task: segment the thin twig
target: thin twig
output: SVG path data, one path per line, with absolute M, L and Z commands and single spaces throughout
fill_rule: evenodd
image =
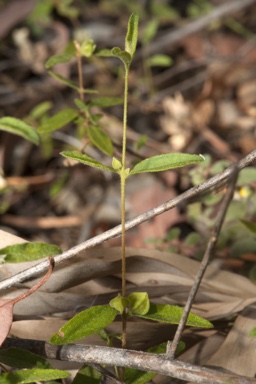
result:
M 219 214 L 217 219 L 211 236 L 208 242 L 207 247 L 200 265 L 200 267 L 196 276 L 193 284 L 190 291 L 183 313 L 172 342 L 168 344 L 166 355 L 167 356 L 172 359 L 174 359 L 181 337 L 183 331 L 187 321 L 191 307 L 200 285 L 204 274 L 208 265 L 210 258 L 216 245 L 220 232 L 222 226 L 227 212 L 228 207 L 233 197 L 235 187 L 238 175 L 238 171 L 234 165 L 233 174 L 231 180 L 229 184 L 227 192 L 224 197 L 222 201 L 221 205 L 219 209 Z
M 51 345 L 43 341 L 9 338 L 5 340 L 2 348 L 17 347 L 30 351 L 46 358 L 72 362 L 77 362 L 90 365 L 95 364 L 132 368 L 147 372 L 149 371 L 171 377 L 196 383 L 219 384 L 227 383 L 232 384 L 256 384 L 256 379 L 205 368 L 196 366 L 191 364 L 175 360 L 168 360 L 165 355 L 160 355 L 138 351 L 114 348 L 110 347 L 74 344 L 69 344 L 62 346 Z
M 234 164 L 222 172 L 216 175 L 205 182 L 186 191 L 175 198 L 164 203 L 126 222 L 125 227 L 126 231 L 142 223 L 175 207 L 196 197 L 200 197 L 204 193 L 217 186 L 230 177 L 233 174 Z M 54 257 L 55 264 L 58 264 L 75 256 L 85 250 L 97 246 L 105 241 L 121 235 L 121 224 L 111 229 L 80 244 Z M 5 279 L 0 282 L 0 290 L 8 288 L 18 283 L 36 276 L 45 271 L 49 268 L 49 261 L 47 259 L 9 278 Z M 235 164 L 238 171 L 249 165 L 256 160 L 256 150 L 252 151 L 252 152 Z

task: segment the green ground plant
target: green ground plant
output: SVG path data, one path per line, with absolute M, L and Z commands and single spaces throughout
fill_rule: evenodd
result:
M 106 155 L 111 156 L 111 165 L 107 165 L 83 153 L 84 148 L 79 151 L 64 151 L 60 154 L 66 158 L 104 171 L 108 171 L 119 175 L 120 185 L 122 240 L 122 283 L 121 294 L 114 298 L 106 305 L 100 305 L 92 307 L 75 315 L 56 333 L 52 336 L 50 342 L 57 345 L 67 344 L 96 333 L 102 337 L 108 345 L 112 345 L 113 336 L 108 335 L 103 329 L 121 315 L 122 321 L 122 330 L 121 341 L 122 347 L 126 348 L 126 325 L 129 318 L 136 317 L 148 320 L 172 324 L 178 324 L 184 310 L 178 306 L 150 303 L 147 292 L 134 292 L 127 296 L 126 291 L 126 245 L 125 232 L 126 210 L 125 202 L 126 198 L 126 183 L 131 176 L 149 172 L 158 172 L 202 162 L 204 158 L 200 155 L 176 153 L 171 153 L 154 156 L 140 161 L 132 168 L 127 165 L 126 154 L 126 142 L 128 103 L 128 91 L 129 71 L 136 49 L 138 34 L 138 15 L 134 12 L 129 19 L 124 51 L 118 47 L 98 52 L 98 56 L 114 57 L 122 61 L 124 69 L 123 127 L 122 154 L 120 159 L 112 156 L 113 150 L 110 139 L 101 129 L 98 125 L 99 117 L 91 113 L 91 107 L 96 105 L 100 107 L 112 105 L 120 100 L 108 98 L 97 98 L 85 103 L 83 96 L 86 91 L 83 87 L 80 69 L 82 56 L 89 57 L 94 53 L 95 45 L 91 40 L 81 44 L 75 42 L 71 50 L 64 53 L 63 55 L 51 58 L 46 64 L 47 69 L 57 63 L 70 60 L 75 54 L 78 60 L 79 86 L 74 84 L 53 72 L 51 74 L 78 92 L 81 97 L 74 102 L 79 109 L 67 108 L 53 116 L 43 120 L 36 132 L 32 126 L 16 118 L 6 117 L 0 119 L 0 129 L 17 134 L 37 145 L 45 136 L 71 122 L 85 126 L 85 133 L 89 143 L 94 145 Z M 120 376 L 127 383 L 146 383 L 153 377 L 155 373 L 146 373 L 126 368 Z M 8 247 L 1 250 L 1 254 L 6 255 L 6 261 L 24 261 L 23 257 L 28 256 L 28 250 L 25 245 Z M 81 382 L 78 376 L 84 380 L 89 377 L 99 382 L 101 376 L 92 369 L 84 366 L 72 383 L 77 384 Z M 212 328 L 212 323 L 190 312 L 186 325 L 190 326 Z M 42 244 L 35 244 L 30 251 L 30 260 L 41 257 L 49 255 L 49 249 L 42 251 Z M 26 371 L 28 376 L 30 371 L 32 379 L 25 379 L 17 377 L 15 382 L 33 382 L 37 374 L 37 381 L 54 380 L 40 374 L 32 369 Z M 165 345 L 160 345 L 149 351 L 157 353 L 165 353 Z M 51 255 L 58 254 L 61 250 L 51 247 Z M 11 373 L 4 374 L 3 380 L 7 380 L 8 375 L 17 374 Z M 43 363 L 42 371 L 49 369 Z M 62 372 L 58 374 L 59 378 L 64 377 Z M 0 357 L 1 361 L 9 356 L 7 351 L 7 357 Z M 180 351 L 184 345 L 180 343 Z M 22 377 L 24 371 L 19 371 Z M 113 337 L 120 338 L 120 334 Z M 24 366 L 15 368 L 25 368 L 26 362 Z M 20 257 L 16 257 L 18 251 Z M 12 360 L 10 366 L 14 365 Z

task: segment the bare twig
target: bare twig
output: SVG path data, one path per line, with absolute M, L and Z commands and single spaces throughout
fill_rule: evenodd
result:
M 64 346 L 59 346 L 51 345 L 43 341 L 8 338 L 3 345 L 4 349 L 12 346 L 22 348 L 47 358 L 73 362 L 85 363 L 89 365 L 94 364 L 132 368 L 144 371 L 152 371 L 167 376 L 190 381 L 197 383 L 218 384 L 228 383 L 233 384 L 256 384 L 255 379 L 227 373 L 201 367 L 175 360 L 168 360 L 165 355 L 160 355 L 136 351 L 109 347 L 73 344 L 68 344 Z
M 172 342 L 168 344 L 166 355 L 171 359 L 175 358 L 175 354 L 177 350 L 181 337 L 183 331 L 186 324 L 191 307 L 198 290 L 204 274 L 208 265 L 210 258 L 215 247 L 225 218 L 228 207 L 232 199 L 237 179 L 238 171 L 234 165 L 233 171 L 233 175 L 226 194 L 223 199 L 219 211 L 219 215 L 216 222 L 210 238 L 208 242 L 207 247 L 200 265 L 200 267 L 196 276 L 193 284 L 190 291 L 183 313 Z
M 205 182 L 186 191 L 175 198 L 164 203 L 126 222 L 125 227 L 126 231 L 140 224 L 177 206 L 182 203 L 187 202 L 193 198 L 198 197 L 227 180 L 233 173 L 234 164 L 222 172 L 216 175 Z M 121 235 L 121 224 L 111 229 L 80 244 L 54 257 L 55 264 L 58 264 L 75 256 L 81 252 L 100 244 L 105 241 Z M 5 279 L 0 282 L 0 291 L 30 278 L 34 277 L 47 270 L 49 266 L 49 261 L 47 259 L 9 278 Z M 234 165 L 236 166 L 237 172 L 252 163 L 256 158 L 256 149 Z
M 171 46 L 187 36 L 197 32 L 208 26 L 211 23 L 225 16 L 232 14 L 241 10 L 255 3 L 256 0 L 233 0 L 231 1 L 225 2 L 216 7 L 209 13 L 195 20 L 184 26 L 184 25 L 177 29 L 159 38 L 154 40 L 150 45 L 147 50 L 148 55 L 154 54 L 158 52 L 163 52 L 166 48 Z M 136 61 L 142 57 L 142 51 L 141 51 L 135 56 Z

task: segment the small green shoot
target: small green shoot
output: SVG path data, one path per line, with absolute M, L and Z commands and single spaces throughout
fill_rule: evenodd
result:
M 62 152 L 61 154 L 66 157 L 83 163 L 89 166 L 117 173 L 120 177 L 121 191 L 121 215 L 122 237 L 122 295 L 112 300 L 110 305 L 122 314 L 123 331 L 122 336 L 122 347 L 126 347 L 126 319 L 130 311 L 134 314 L 145 314 L 149 308 L 149 301 L 144 297 L 138 296 L 137 293 L 126 299 L 126 266 L 125 235 L 125 221 L 126 217 L 125 213 L 126 183 L 127 178 L 133 175 L 148 172 L 158 172 L 172 169 L 204 161 L 203 157 L 199 155 L 195 155 L 176 153 L 164 154 L 152 157 L 144 160 L 135 165 L 132 169 L 126 167 L 126 149 L 128 98 L 128 87 L 129 69 L 136 50 L 138 35 L 138 15 L 134 12 L 130 17 L 128 23 L 128 28 L 125 40 L 125 50 L 118 47 L 104 53 L 107 56 L 111 55 L 120 59 L 124 66 L 124 89 L 123 112 L 123 131 L 122 154 L 122 158 L 118 159 L 114 157 L 112 160 L 112 167 L 107 166 L 94 159 L 76 152 Z M 84 112 L 87 113 L 87 108 Z

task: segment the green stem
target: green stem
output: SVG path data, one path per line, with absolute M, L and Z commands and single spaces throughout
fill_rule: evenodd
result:
M 126 143 L 127 121 L 127 117 L 128 95 L 128 83 L 129 67 L 125 65 L 125 72 L 124 95 L 124 100 L 123 123 L 123 132 L 122 155 L 122 168 L 120 173 L 121 191 L 121 215 L 122 237 L 122 296 L 125 297 L 126 295 L 126 250 L 125 248 L 126 244 L 125 221 L 126 217 L 125 212 L 126 185 L 126 176 L 125 172 L 126 166 Z M 125 348 L 126 346 L 126 313 L 124 310 L 122 317 L 122 347 Z
M 128 82 L 129 68 L 126 64 L 125 66 L 125 70 L 124 87 L 124 101 L 123 120 L 123 135 L 122 154 L 122 169 L 125 170 L 126 162 L 126 146 L 127 126 L 127 119 L 128 99 Z

